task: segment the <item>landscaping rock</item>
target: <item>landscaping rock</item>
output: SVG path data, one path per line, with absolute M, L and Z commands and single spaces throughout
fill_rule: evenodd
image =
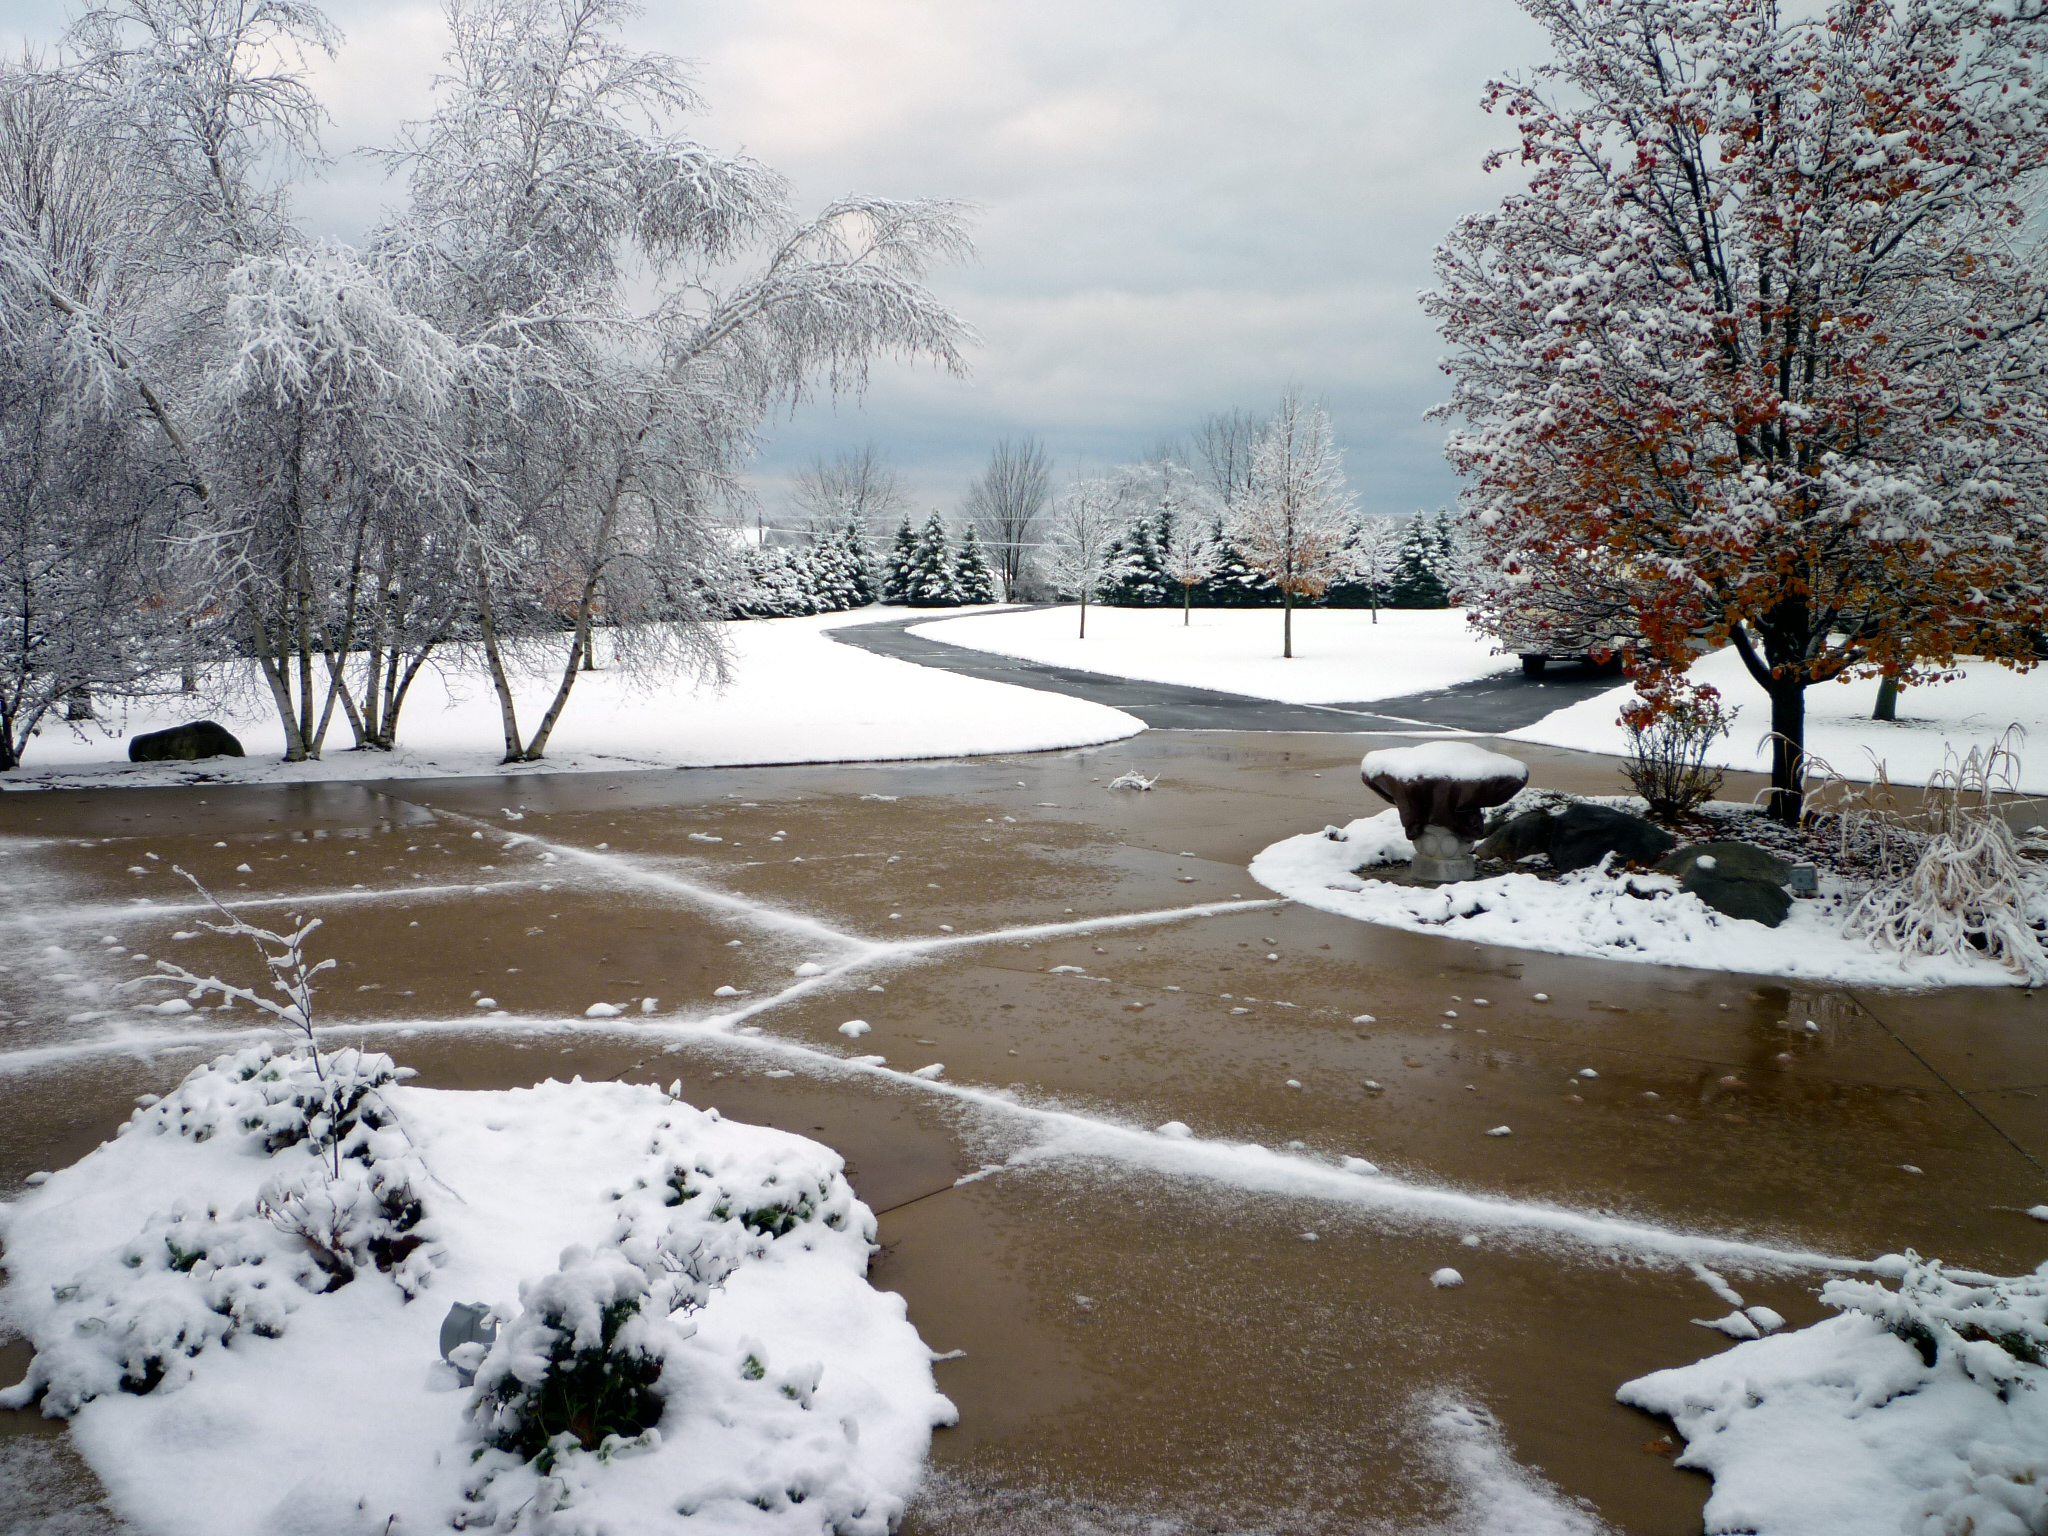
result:
M 1780 883 L 1723 872 L 1720 867 L 1695 865 L 1681 880 L 1681 887 L 1715 910 L 1729 917 L 1757 922 L 1772 928 L 1779 926 L 1790 911 L 1792 899 Z
M 1499 824 L 1474 850 L 1476 856 L 1511 863 L 1534 854 L 1548 854 L 1557 818 L 1548 810 L 1536 809 L 1515 816 Z
M 1578 802 L 1556 817 L 1549 849 L 1550 862 L 1561 872 L 1596 866 L 1610 853 L 1626 862 L 1648 865 L 1670 852 L 1676 840 L 1670 834 L 1642 817 L 1606 807 Z
M 1699 865 L 1722 876 L 1762 881 L 1774 886 L 1784 886 L 1794 878 L 1794 865 L 1754 844 L 1733 840 L 1716 840 L 1679 849 L 1658 863 L 1658 871 L 1683 880 Z
M 136 736 L 130 740 L 128 753 L 130 762 L 188 761 L 220 756 L 242 757 L 246 755 L 241 744 L 234 735 L 213 720 L 204 720 Z

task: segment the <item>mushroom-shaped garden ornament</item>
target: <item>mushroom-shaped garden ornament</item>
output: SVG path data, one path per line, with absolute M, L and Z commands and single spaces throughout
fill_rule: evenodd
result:
M 1438 741 L 1416 746 L 1378 750 L 1364 756 L 1360 772 L 1364 783 L 1399 810 L 1403 828 L 1416 850 L 1412 871 L 1417 879 L 1440 882 L 1473 879 L 1477 872 L 1471 849 L 1484 830 L 1484 810 L 1510 800 L 1528 781 L 1526 763 L 1463 741 Z

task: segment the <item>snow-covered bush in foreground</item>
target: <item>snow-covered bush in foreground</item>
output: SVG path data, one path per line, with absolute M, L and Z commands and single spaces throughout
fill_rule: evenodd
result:
M 2016 1279 L 1959 1278 L 1909 1252 L 1880 1261 L 1879 1272 L 1897 1282 L 1896 1290 L 1868 1280 L 1833 1280 L 1822 1287 L 1821 1300 L 1843 1314 L 1804 1329 L 1746 1343 L 1702 1361 L 1630 1381 L 1617 1394 L 1622 1402 L 1669 1417 L 1688 1442 L 1677 1464 L 1709 1472 L 1716 1482 L 1706 1509 L 1706 1531 L 1779 1536 L 2041 1536 L 2048 1528 L 2048 1268 Z
M 528 1532 L 738 1531 L 880 1536 L 898 1522 L 920 1475 L 933 1426 L 953 1420 L 901 1300 L 866 1283 L 875 1227 L 829 1149 L 787 1133 L 726 1122 L 647 1086 L 553 1081 L 511 1092 L 442 1092 L 403 1086 L 385 1058 L 327 1055 L 324 1080 L 378 1078 L 341 1136 L 341 1177 L 301 1134 L 310 1060 L 256 1049 L 203 1066 L 91 1154 L 0 1209 L 7 1268 L 0 1316 L 37 1349 L 29 1376 L 6 1400 L 63 1417 L 123 1516 L 141 1530 L 177 1536 L 319 1536 L 449 1527 Z M 438 1356 L 438 1325 L 454 1301 L 484 1302 L 504 1321 L 468 1392 Z M 409 1192 L 399 1232 L 383 1195 L 401 1186 Z

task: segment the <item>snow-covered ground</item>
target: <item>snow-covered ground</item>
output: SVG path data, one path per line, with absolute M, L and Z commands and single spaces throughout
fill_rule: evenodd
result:
M 134 1529 L 171 1536 L 359 1536 L 469 1524 L 546 1533 L 673 1530 L 879 1536 L 894 1528 L 920 1478 L 933 1427 L 954 1419 L 901 1298 L 867 1285 L 875 1218 L 850 1192 L 837 1153 L 789 1133 L 724 1121 L 647 1086 L 576 1081 L 501 1092 L 430 1091 L 384 1083 L 371 1094 L 392 1122 L 357 1138 L 337 1183 L 303 1140 L 266 1151 L 313 1082 L 309 1061 L 252 1048 L 197 1069 L 165 1100 L 140 1109 L 118 1136 L 0 1211 L 10 1275 L 0 1309 L 39 1351 L 30 1377 Z M 634 1293 L 643 1301 L 617 1336 L 660 1362 L 654 1430 L 585 1449 L 557 1439 L 552 1468 L 486 1443 L 496 1383 L 535 1382 L 547 1365 L 551 1323 L 594 1345 L 604 1303 Z M 360 1226 L 367 1208 L 348 1193 L 372 1184 L 422 1202 L 414 1250 L 386 1272 L 360 1241 L 332 1239 L 329 1252 L 354 1252 L 355 1275 L 336 1285 L 295 1231 Z M 438 1330 L 455 1302 L 487 1304 L 505 1320 L 468 1389 L 441 1359 Z M 385 1057 L 329 1056 L 327 1073 L 389 1069 Z
M 1994 664 L 1967 664 L 1957 681 L 1902 691 L 1895 724 L 1870 719 L 1879 684 L 1873 679 L 1821 685 L 1807 690 L 1807 749 L 1848 778 L 1868 780 L 1873 776 L 1873 760 L 1882 760 L 1894 784 L 1921 785 L 1941 765 L 1950 746 L 1959 756 L 1998 737 L 2011 723 L 2023 726 L 2033 747 L 2021 787 L 2029 793 L 2048 793 L 2048 667 L 2022 675 Z M 1692 679 L 1715 686 L 1736 720 L 1710 757 L 1718 767 L 1770 772 L 1769 704 L 1732 649 L 1703 658 L 1691 671 Z M 1628 752 L 1628 738 L 1618 714 L 1632 691 L 1625 685 L 1558 711 L 1530 726 L 1508 733 L 1510 739 L 1617 755 Z
M 1566 955 L 1879 986 L 2020 985 L 2026 979 L 1986 956 L 1935 957 L 1876 952 L 1866 940 L 1842 932 L 1849 892 L 1832 876 L 1822 875 L 1819 898 L 1795 901 L 1785 922 L 1775 929 L 1722 915 L 1660 875 L 1609 876 L 1597 868 L 1568 873 L 1552 882 L 1522 871 L 1431 888 L 1372 878 L 1370 866 L 1407 862 L 1415 853 L 1391 809 L 1347 824 L 1340 842 L 1319 831 L 1285 839 L 1262 850 L 1248 868 L 1255 881 L 1283 896 L 1334 914 L 1420 933 Z
M 1630 1382 L 1617 1393 L 1622 1402 L 1668 1416 L 1688 1443 L 1676 1463 L 1711 1473 L 1715 1487 L 1704 1511 L 1706 1535 L 1799 1536 L 2035 1536 L 2048 1526 L 2048 1370 L 2036 1362 L 2048 1343 L 2048 1267 L 2010 1281 L 1963 1283 L 1907 1255 L 1880 1260 L 1879 1273 L 1900 1282 L 1895 1290 L 1864 1280 L 1830 1280 L 1820 1296 L 1843 1313 L 1802 1330 L 1756 1339 L 1739 1312 L 1714 1324 L 1752 1339 L 1722 1353 Z
M 1462 610 L 1382 610 L 1376 625 L 1369 610 L 1301 609 L 1294 612 L 1294 657 L 1282 658 L 1282 611 L 1276 609 L 1195 609 L 1187 627 L 1178 608 L 1113 608 L 1090 605 L 1086 640 L 1077 638 L 1078 608 L 1064 607 L 946 619 L 914 627 L 910 633 L 949 644 L 1133 679 L 1192 686 L 1294 703 L 1362 702 L 1427 691 L 1515 669 L 1517 658 L 1494 653 L 1493 642 L 1468 628 Z
M 734 658 L 732 685 L 721 693 L 686 681 L 649 686 L 603 668 L 580 677 L 543 762 L 518 771 L 556 772 L 905 759 L 1057 749 L 1121 739 L 1145 729 L 1134 716 L 1086 700 L 972 678 L 883 657 L 830 639 L 829 629 L 873 620 L 872 611 L 735 623 L 728 627 Z M 200 773 L 237 783 L 435 777 L 499 772 L 503 741 L 496 698 L 480 656 L 447 652 L 421 675 L 402 713 L 396 752 L 355 752 L 338 711 L 321 761 L 284 765 L 282 731 L 267 700 L 245 679 L 224 704 L 169 697 L 123 712 L 103 706 L 112 730 L 47 721 L 20 769 L 0 777 L 0 789 L 107 784 L 183 783 Z M 181 764 L 130 765 L 126 737 L 206 716 L 217 719 L 239 737 L 250 756 Z M 518 690 L 522 726 L 530 731 L 543 713 L 559 673 L 521 678 Z

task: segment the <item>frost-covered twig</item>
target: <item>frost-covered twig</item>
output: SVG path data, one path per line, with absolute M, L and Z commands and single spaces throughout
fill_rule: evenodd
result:
M 1125 789 L 1149 791 L 1158 783 L 1158 775 L 1148 778 L 1135 770 L 1130 770 L 1110 781 L 1105 787 L 1112 790 Z

